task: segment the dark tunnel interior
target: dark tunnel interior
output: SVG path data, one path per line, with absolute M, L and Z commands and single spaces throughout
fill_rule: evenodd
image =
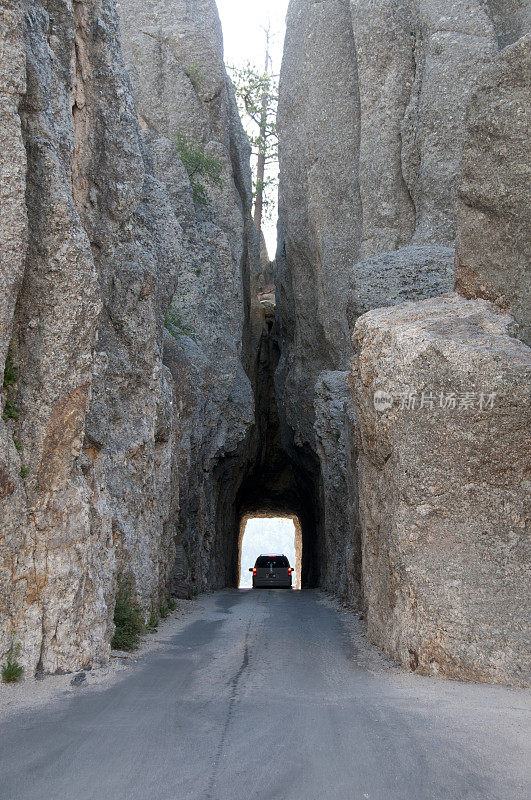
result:
M 235 493 L 234 510 L 234 539 L 228 585 L 237 586 L 239 577 L 239 525 L 243 516 L 264 513 L 273 516 L 297 516 L 300 523 L 302 536 L 301 588 L 313 588 L 319 584 L 319 547 L 318 488 L 319 472 L 317 456 L 311 452 L 303 451 L 287 442 L 290 431 L 282 431 L 275 393 L 274 375 L 280 355 L 274 319 L 272 313 L 266 320 L 259 353 L 256 371 L 256 427 L 252 458 L 248 462 L 241 481 Z

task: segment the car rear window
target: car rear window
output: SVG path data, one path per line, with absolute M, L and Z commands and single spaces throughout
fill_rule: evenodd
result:
M 285 568 L 289 567 L 289 562 L 286 556 L 261 556 L 257 558 L 255 568 L 269 568 L 270 566 L 273 568 Z

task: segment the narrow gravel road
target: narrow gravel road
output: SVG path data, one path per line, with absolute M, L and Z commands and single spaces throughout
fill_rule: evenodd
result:
M 194 618 L 158 652 L 145 656 L 128 675 L 102 691 L 79 689 L 79 695 L 10 718 L 1 725 L 0 794 L 3 800 L 349 800 L 523 800 L 530 795 L 526 775 L 526 691 L 429 679 L 403 673 L 379 657 L 334 608 L 312 592 L 226 591 L 201 598 Z

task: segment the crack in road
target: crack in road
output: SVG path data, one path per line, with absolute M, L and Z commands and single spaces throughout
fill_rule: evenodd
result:
M 213 793 L 217 775 L 221 761 L 229 727 L 231 723 L 232 718 L 237 699 L 239 684 L 242 677 L 249 664 L 249 639 L 252 621 L 252 618 L 248 623 L 246 628 L 243 645 L 243 655 L 242 662 L 238 670 L 230 682 L 230 692 L 228 708 L 219 743 L 216 752 L 207 789 L 205 800 L 214 800 Z

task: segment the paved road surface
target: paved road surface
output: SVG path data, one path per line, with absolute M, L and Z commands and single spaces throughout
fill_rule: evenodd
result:
M 101 691 L 79 689 L 79 695 L 5 721 L 0 728 L 0 797 L 4 800 L 344 800 L 521 800 L 531 795 L 525 787 L 524 728 L 526 694 L 519 690 L 459 683 L 413 676 L 386 665 L 359 637 L 350 638 L 339 614 L 313 592 L 260 591 L 225 591 L 199 599 L 200 612 L 161 651 L 145 656 L 130 674 Z

